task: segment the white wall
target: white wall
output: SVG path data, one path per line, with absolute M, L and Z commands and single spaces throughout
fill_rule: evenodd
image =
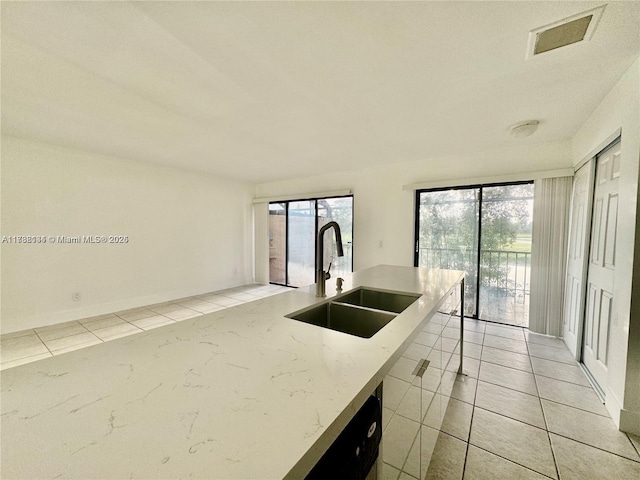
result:
M 84 244 L 50 244 L 36 245 L 2 244 L 2 293 L 1 329 L 5 333 L 100 314 L 252 282 L 253 278 L 253 186 L 207 175 L 116 158 L 3 136 L 1 200 L 2 206 L 2 235 L 127 235 L 129 244 L 100 245 Z M 81 292 L 81 301 L 72 302 L 72 292 Z
M 618 129 L 622 129 L 620 191 L 620 208 L 618 214 L 618 224 L 616 253 L 615 298 L 614 316 L 610 333 L 608 380 L 606 387 L 607 408 L 622 430 L 640 434 L 640 242 L 639 225 L 637 221 L 639 168 L 640 160 L 640 60 L 636 60 L 577 133 L 572 141 L 572 153 L 574 165 L 594 155 Z
M 516 144 L 511 148 L 411 162 L 404 162 L 362 171 L 348 171 L 284 181 L 256 185 L 256 197 L 275 197 L 279 195 L 302 194 L 351 188 L 354 195 L 354 269 L 359 270 L 382 263 L 409 266 L 413 266 L 414 250 L 414 209 L 415 195 L 413 191 L 402 190 L 402 186 L 413 183 L 461 178 L 495 176 L 570 167 L 571 163 L 570 146 L 568 142 L 537 145 L 525 144 Z
M 269 235 L 268 212 L 268 203 L 259 203 L 254 205 L 254 214 L 255 264 L 254 269 L 256 282 L 262 284 L 269 284 Z

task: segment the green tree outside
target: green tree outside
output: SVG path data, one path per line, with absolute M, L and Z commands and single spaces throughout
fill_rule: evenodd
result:
M 426 192 L 421 192 L 419 211 L 419 264 L 433 268 L 444 268 L 464 270 L 467 274 L 465 300 L 468 306 L 467 311 L 473 313 L 477 283 L 479 221 L 480 213 L 480 188 L 468 188 Z M 482 210 L 480 246 L 483 266 L 481 280 L 482 286 L 506 284 L 508 279 L 509 267 L 505 261 L 509 255 L 497 252 L 530 252 L 531 245 L 533 192 L 533 184 L 523 184 L 486 187 L 482 188 Z M 522 255 L 518 262 L 525 262 Z

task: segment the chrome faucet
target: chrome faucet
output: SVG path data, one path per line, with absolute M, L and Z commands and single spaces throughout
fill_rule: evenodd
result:
M 326 273 L 323 268 L 324 256 L 324 232 L 333 226 L 335 232 L 337 248 L 337 255 L 340 257 L 344 256 L 340 227 L 335 221 L 331 221 L 320 228 L 318 233 L 316 255 L 316 297 L 326 297 L 325 287 L 326 289 L 325 281 L 330 278 L 329 271 L 331 267 L 331 262 Z

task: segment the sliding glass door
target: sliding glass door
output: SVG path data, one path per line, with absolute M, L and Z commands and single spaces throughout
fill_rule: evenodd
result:
M 316 241 L 318 229 L 330 221 L 336 221 L 341 229 L 344 251 L 344 257 L 338 257 L 334 234 L 325 234 L 325 270 L 331 262 L 331 273 L 333 277 L 352 272 L 353 196 L 275 202 L 269 204 L 270 275 L 270 282 L 283 285 L 298 287 L 315 283 L 315 261 Z
M 416 254 L 416 265 L 430 268 L 462 270 L 467 272 L 465 283 L 465 316 L 476 317 L 478 249 L 479 188 L 452 189 L 418 192 L 418 202 Z
M 315 283 L 315 253 L 316 209 L 315 201 L 301 201 L 289 202 L 288 213 L 287 245 L 288 251 L 287 261 L 288 285 L 297 287 Z
M 465 291 L 465 316 L 518 325 L 528 325 L 529 287 L 533 194 L 533 182 L 514 184 L 490 185 L 418 191 L 416 195 L 416 240 L 415 265 L 434 268 L 462 270 L 466 272 Z
M 330 272 L 334 278 L 341 275 L 352 272 L 353 260 L 352 244 L 353 228 L 353 197 L 339 197 L 320 199 L 317 200 L 318 210 L 318 229 L 331 221 L 335 221 L 339 225 L 342 237 L 344 257 L 338 257 L 335 236 L 331 230 L 325 235 L 324 241 L 325 263 L 325 270 L 328 266 L 328 262 L 332 263 Z
M 286 285 L 287 281 L 286 276 L 286 265 L 287 211 L 287 202 L 275 203 L 269 203 L 269 216 L 268 220 L 269 232 L 269 274 L 270 282 L 279 284 Z
M 531 243 L 533 206 L 533 183 L 526 184 L 483 187 L 482 192 L 481 239 L 480 256 L 478 318 L 515 325 L 528 326 Z

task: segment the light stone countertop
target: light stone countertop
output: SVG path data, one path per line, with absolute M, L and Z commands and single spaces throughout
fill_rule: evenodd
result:
M 315 298 L 315 286 L 302 288 L 160 328 L 14 368 L 1 372 L 1 477 L 26 479 L 91 478 L 120 479 L 138 478 L 155 479 L 194 478 L 219 479 L 260 479 L 303 478 L 380 382 L 403 351 L 428 322 L 448 292 L 462 279 L 463 272 L 380 265 L 344 277 L 343 293 L 360 286 L 422 294 L 420 298 L 369 340 L 286 318 L 286 314 L 326 300 Z M 328 300 L 336 295 L 334 278 L 326 282 Z

